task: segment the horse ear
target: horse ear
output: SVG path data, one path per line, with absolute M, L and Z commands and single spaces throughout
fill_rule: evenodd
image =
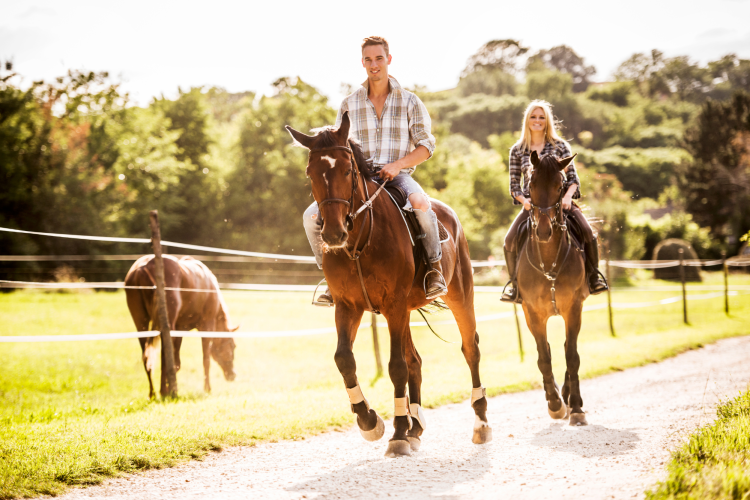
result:
M 311 149 L 314 138 L 313 136 L 309 136 L 302 133 L 294 129 L 287 125 L 285 128 L 298 143 L 307 148 Z
M 538 151 L 532 151 L 530 158 L 530 160 L 532 164 L 535 168 L 538 167 L 539 163 L 539 156 L 537 152 Z
M 564 170 L 577 155 L 577 153 L 569 157 L 564 158 L 558 161 L 559 163 L 559 169 L 560 171 Z
M 335 133 L 340 143 L 345 143 L 348 141 L 350 126 L 350 121 L 348 111 L 345 111 L 342 116 L 341 124 Z

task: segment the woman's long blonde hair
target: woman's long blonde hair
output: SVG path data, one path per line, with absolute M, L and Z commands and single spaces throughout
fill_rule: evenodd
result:
M 530 116 L 533 111 L 538 108 L 542 109 L 545 115 L 546 124 L 545 133 L 545 141 L 554 144 L 561 142 L 565 143 L 564 139 L 560 137 L 556 129 L 556 125 L 553 114 L 551 109 L 552 105 L 548 102 L 544 100 L 533 100 L 528 106 L 524 113 L 521 136 L 516 145 L 520 146 L 523 150 L 531 150 L 531 133 L 529 125 Z

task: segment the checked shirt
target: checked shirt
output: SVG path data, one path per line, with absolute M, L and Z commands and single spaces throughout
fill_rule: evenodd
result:
M 419 98 L 413 93 L 402 88 L 395 78 L 389 76 L 390 90 L 385 102 L 381 119 L 378 119 L 375 107 L 368 97 L 368 81 L 364 82 L 361 87 L 343 100 L 337 116 L 336 127 L 340 125 L 344 111 L 348 111 L 351 124 L 349 135 L 360 143 L 368 163 L 376 171 L 389 164 L 401 159 L 420 145 L 426 147 L 431 156 L 435 147 L 435 139 L 431 132 L 431 122 L 427 109 Z M 416 167 L 401 170 L 411 175 Z
M 517 144 L 511 147 L 509 161 L 510 183 L 510 193 L 513 199 L 514 205 L 522 205 L 515 198 L 522 194 L 528 199 L 530 197 L 529 186 L 530 179 L 533 168 L 530 159 L 530 151 L 526 150 L 522 150 L 522 146 Z M 547 142 L 542 151 L 541 157 L 547 154 L 554 156 L 559 159 L 572 156 L 570 148 L 568 144 L 564 142 L 558 142 L 554 144 Z M 564 187 L 564 193 L 572 183 L 577 185 L 576 191 L 573 195 L 574 200 L 580 198 L 580 182 L 573 160 L 565 169 L 566 177 L 566 183 Z M 523 178 L 523 187 L 520 185 Z

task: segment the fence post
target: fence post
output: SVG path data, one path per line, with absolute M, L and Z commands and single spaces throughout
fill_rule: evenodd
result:
M 729 315 L 729 301 L 728 278 L 728 267 L 726 257 L 726 251 L 722 251 L 722 261 L 724 278 L 725 298 L 725 311 L 726 315 Z
M 383 371 L 381 358 L 379 346 L 379 340 L 377 328 L 377 315 L 373 312 L 371 312 L 371 324 L 376 365 L 376 373 L 375 380 L 379 379 L 382 375 Z
M 174 351 L 170 331 L 170 326 L 167 311 L 163 262 L 158 215 L 158 210 L 151 210 L 150 215 L 150 223 L 152 235 L 152 245 L 155 257 L 155 273 L 158 322 L 160 326 L 161 346 L 161 380 L 160 393 L 162 397 L 175 397 L 177 393 L 177 384 L 174 363 Z
M 683 319 L 685 324 L 688 324 L 687 304 L 686 293 L 685 275 L 684 260 L 684 250 L 680 247 L 678 251 L 679 255 L 679 263 L 680 277 L 682 286 L 683 308 Z
M 611 292 L 612 285 L 610 269 L 610 251 L 608 241 L 606 247 L 606 277 L 608 285 L 607 294 L 608 310 L 610 331 L 612 337 L 616 337 L 613 321 L 613 314 Z
M 520 358 L 521 362 L 525 361 L 524 360 L 524 354 L 522 342 L 522 337 L 520 323 L 518 316 L 517 308 L 517 304 L 513 303 L 515 322 L 516 322 L 518 339 Z

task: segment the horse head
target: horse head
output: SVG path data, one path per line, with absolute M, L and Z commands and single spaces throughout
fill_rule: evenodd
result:
M 534 168 L 530 179 L 530 194 L 532 207 L 530 216 L 533 229 L 538 240 L 542 243 L 546 243 L 551 239 L 554 225 L 563 225 L 562 202 L 565 177 L 563 172 L 576 155 L 560 159 L 550 155 L 545 155 L 540 158 L 537 152 L 533 150 L 530 159 Z
M 327 127 L 318 131 L 314 136 L 308 136 L 288 126 L 286 128 L 295 140 L 310 151 L 306 171 L 307 176 L 311 181 L 312 194 L 318 204 L 323 223 L 322 238 L 329 248 L 340 248 L 346 245 L 349 232 L 352 228 L 351 216 L 356 192 L 359 187 L 359 173 L 368 178 L 369 172 L 359 145 L 349 139 L 350 120 L 347 111 L 342 116 L 341 125 L 337 128 Z
M 234 359 L 234 353 L 236 346 L 236 344 L 233 338 L 213 338 L 211 346 L 211 355 L 222 369 L 226 380 L 232 381 L 236 378 L 236 374 L 233 369 Z

